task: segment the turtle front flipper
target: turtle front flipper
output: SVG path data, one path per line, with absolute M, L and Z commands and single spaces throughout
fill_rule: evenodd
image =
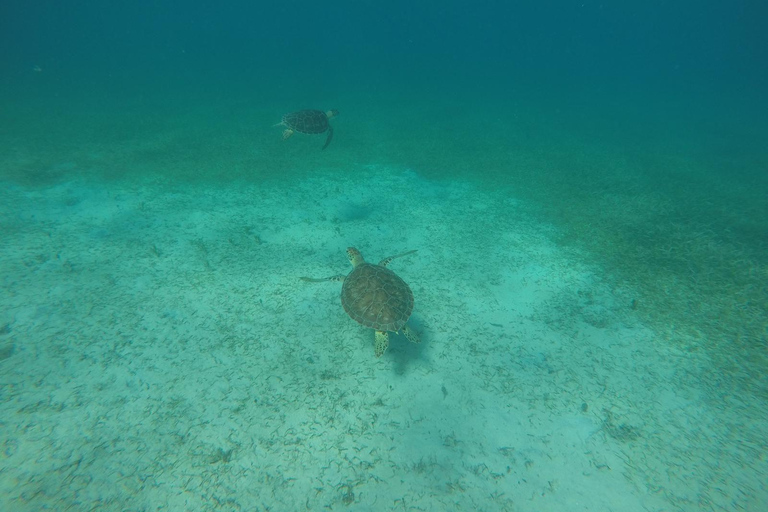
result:
M 392 260 L 398 258 L 415 253 L 418 250 L 412 250 L 400 254 L 388 257 L 380 261 L 378 264 L 380 266 L 386 267 Z
M 313 282 L 336 281 L 342 281 L 344 280 L 346 276 L 344 275 L 337 275 L 333 276 L 324 278 L 318 278 L 300 277 L 301 280 L 308 282 Z
M 384 354 L 387 349 L 389 344 L 388 335 L 387 331 L 380 331 L 376 330 L 375 333 L 375 356 L 378 358 Z
M 401 330 L 403 334 L 410 342 L 415 343 L 420 343 L 421 341 L 417 333 L 406 324 Z
M 282 135 L 282 139 L 285 140 L 292 136 L 294 134 L 294 130 L 290 129 L 285 129 L 287 130 L 284 130 Z
M 322 148 L 323 150 L 328 147 L 333 137 L 333 128 L 329 126 L 327 138 L 323 147 Z

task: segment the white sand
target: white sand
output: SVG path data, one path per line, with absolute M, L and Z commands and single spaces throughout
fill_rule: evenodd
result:
M 330 171 L 289 188 L 238 183 L 222 187 L 69 183 L 34 192 L 5 184 L 0 207 L 3 233 L 1 272 L 0 353 L 2 454 L 0 458 L 0 509 L 18 512 L 42 510 L 412 510 L 621 511 L 704 510 L 759 510 L 767 501 L 765 448 L 750 443 L 766 425 L 739 425 L 740 396 L 711 396 L 702 384 L 711 372 L 704 355 L 684 340 L 663 340 L 639 323 L 631 307 L 633 291 L 604 283 L 598 270 L 552 244 L 553 228 L 536 222 L 523 201 L 459 184 L 432 184 L 411 171 L 365 167 L 352 182 Z M 424 340 L 416 346 L 397 334 L 382 359 L 373 356 L 373 333 L 347 318 L 339 302 L 340 283 L 304 283 L 298 276 L 323 277 L 350 271 L 343 249 L 354 244 L 371 262 L 414 248 L 420 252 L 389 265 L 413 287 L 416 303 L 412 323 Z

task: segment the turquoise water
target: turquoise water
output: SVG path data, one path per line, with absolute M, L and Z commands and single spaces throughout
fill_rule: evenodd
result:
M 768 123 L 766 51 L 759 22 L 768 14 L 754 2 L 683 2 L 659 7 L 558 1 L 415 6 L 405 3 L 177 4 L 149 5 L 4 2 L 0 9 L 0 399 L 0 509 L 5 510 L 471 510 L 560 511 L 765 510 L 768 506 L 766 339 L 768 320 Z M 341 282 L 301 282 L 351 272 L 345 249 L 356 246 L 370 263 L 414 249 L 387 265 L 412 289 L 415 305 L 409 323 L 422 342 L 391 332 L 386 354 L 374 357 L 374 332 L 349 318 L 340 304 Z M 325 134 L 281 137 L 282 114 L 306 108 L 338 111 L 331 145 L 322 151 Z

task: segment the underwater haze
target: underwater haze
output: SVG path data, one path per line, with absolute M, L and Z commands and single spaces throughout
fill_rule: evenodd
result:
M 2 1 L 0 10 L 0 506 L 3 511 L 323 511 L 768 511 L 768 66 L 767 3 L 750 0 L 615 2 L 572 1 L 378 2 Z

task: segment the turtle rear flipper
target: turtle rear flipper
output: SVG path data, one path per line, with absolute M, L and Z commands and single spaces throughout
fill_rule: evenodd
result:
M 323 150 L 328 147 L 333 137 L 333 128 L 329 126 L 327 138 L 323 147 L 322 148 Z
M 407 324 L 400 329 L 402 333 L 411 343 L 420 343 L 421 341 L 417 333 Z
M 379 358 L 385 353 L 388 347 L 389 343 L 389 337 L 387 331 L 378 331 L 378 329 L 375 333 L 375 347 L 374 345 L 375 353 L 375 357 Z

